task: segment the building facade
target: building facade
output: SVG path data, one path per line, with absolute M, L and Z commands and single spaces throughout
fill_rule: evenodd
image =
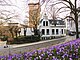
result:
M 29 5 L 29 26 L 35 27 L 35 26 L 40 19 L 40 9 L 41 11 L 40 7 L 40 3 L 39 2 L 35 3 L 31 2 L 27 5 Z
M 46 15 L 46 13 L 44 17 L 44 18 L 40 20 L 39 27 L 38 27 L 40 32 L 41 38 L 41 39 L 45 40 L 43 39 L 54 39 L 52 38 L 56 37 L 66 36 L 66 25 L 64 21 L 62 20 L 58 20 L 48 19 Z

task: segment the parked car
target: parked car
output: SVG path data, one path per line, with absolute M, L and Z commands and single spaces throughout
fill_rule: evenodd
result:
M 76 33 L 72 31 L 68 31 L 68 35 L 71 36 L 77 35 L 76 34 Z

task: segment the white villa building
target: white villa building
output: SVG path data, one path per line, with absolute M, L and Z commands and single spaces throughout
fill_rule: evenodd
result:
M 48 16 L 46 14 L 42 17 L 44 18 L 39 21 L 38 29 L 40 33 L 41 39 L 45 40 L 46 39 L 51 39 L 55 37 L 67 36 L 66 35 L 66 25 L 65 21 L 61 20 L 58 20 L 48 19 Z M 26 36 L 30 35 L 34 35 L 34 33 L 30 30 L 32 29 L 22 24 L 16 23 L 11 23 L 11 25 L 8 25 L 11 26 L 12 25 L 13 26 L 17 26 L 22 28 L 18 29 L 20 30 L 20 34 L 21 36 L 24 35 L 24 32 Z
M 58 20 L 48 19 L 47 15 L 45 14 L 43 18 L 43 19 L 40 20 L 38 28 L 39 28 L 40 34 L 42 39 L 51 39 L 55 37 L 66 36 L 66 25 L 65 21 L 61 20 Z

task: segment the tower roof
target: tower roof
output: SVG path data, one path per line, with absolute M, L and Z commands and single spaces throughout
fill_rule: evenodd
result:
M 34 4 L 39 3 L 40 0 L 29 0 L 29 4 L 32 4 L 30 5 Z
M 30 3 L 27 5 L 36 5 L 41 4 L 39 2 L 37 3 Z

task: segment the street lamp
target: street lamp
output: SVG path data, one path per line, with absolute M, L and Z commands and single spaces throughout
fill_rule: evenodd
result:
M 26 36 L 26 28 L 24 28 L 24 36 Z
M 20 36 L 21 30 L 20 28 L 18 31 L 19 36 Z

